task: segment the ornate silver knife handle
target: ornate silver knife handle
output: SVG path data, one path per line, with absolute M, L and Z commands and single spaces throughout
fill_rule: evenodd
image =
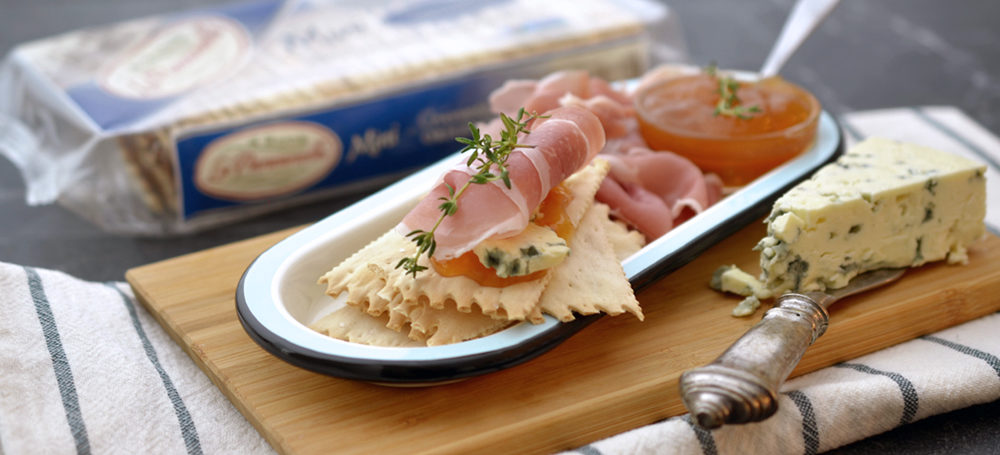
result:
M 681 396 L 694 421 L 702 428 L 713 429 L 723 425 L 761 421 L 777 412 L 777 391 L 812 343 L 826 331 L 829 318 L 827 307 L 841 298 L 885 284 L 900 277 L 906 269 L 882 269 L 857 276 L 845 287 L 826 293 L 814 292 L 802 294 L 786 293 L 778 298 L 774 307 L 766 312 L 763 318 L 713 362 L 708 365 L 685 372 L 680 379 Z

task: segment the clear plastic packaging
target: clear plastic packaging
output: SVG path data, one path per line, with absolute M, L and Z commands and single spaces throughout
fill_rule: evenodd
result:
M 306 201 L 377 186 L 456 151 L 455 137 L 467 133 L 467 122 L 488 120 L 487 94 L 508 78 L 535 78 L 559 69 L 585 69 L 612 81 L 639 76 L 651 63 L 683 59 L 684 47 L 677 21 L 665 6 L 644 0 L 496 0 L 483 2 L 447 0 L 281 2 L 268 0 L 135 20 L 96 29 L 81 30 L 17 46 L 0 66 L 0 151 L 20 169 L 26 182 L 28 204 L 60 203 L 110 232 L 144 235 L 188 233 Z

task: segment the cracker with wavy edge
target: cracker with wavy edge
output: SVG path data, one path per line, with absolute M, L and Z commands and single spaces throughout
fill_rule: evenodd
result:
M 379 316 L 387 310 L 388 300 L 379 297 L 378 293 L 385 287 L 387 265 L 390 269 L 398 259 L 399 255 L 398 251 L 385 247 L 401 236 L 391 230 L 366 246 L 322 276 L 317 283 L 327 285 L 326 293 L 332 297 L 336 298 L 342 293 L 346 293 L 346 304 L 353 306 L 357 306 L 373 316 Z M 412 242 L 407 242 L 410 248 L 412 249 Z
M 629 312 L 643 320 L 642 312 L 620 264 L 621 257 L 626 257 L 639 250 L 645 241 L 641 234 L 632 235 L 624 226 L 608 218 L 609 209 L 605 204 L 595 203 L 583 218 L 569 244 L 579 253 L 571 255 L 567 260 L 551 271 L 552 278 L 540 298 L 540 303 L 527 319 L 536 323 L 543 321 L 543 311 L 563 321 L 574 320 L 573 312 L 591 314 L 601 311 L 613 315 Z M 440 309 L 417 303 L 411 308 L 400 308 L 402 302 L 391 303 L 389 327 L 395 330 L 406 330 L 406 323 L 410 324 L 409 338 L 426 341 L 429 346 L 459 342 L 491 334 L 508 326 L 508 321 L 493 319 L 478 312 L 462 313 L 450 304 Z M 620 248 L 616 250 L 612 245 L 615 236 Z
M 548 280 L 547 275 L 535 281 L 520 283 L 501 288 L 485 287 L 464 276 L 446 277 L 439 275 L 433 268 L 423 271 L 415 278 L 395 266 L 399 259 L 415 252 L 414 242 L 391 230 L 319 279 L 321 283 L 327 284 L 327 294 L 335 297 L 346 291 L 348 304 L 359 306 L 371 315 L 380 315 L 386 311 L 395 308 L 397 313 L 426 305 L 436 308 L 442 308 L 453 302 L 458 311 L 471 312 L 474 305 L 493 318 L 523 320 L 532 313 L 540 295 Z
M 345 306 L 332 312 L 309 326 L 313 330 L 336 339 L 350 342 L 375 346 L 392 347 L 421 347 L 426 345 L 423 341 L 413 340 L 404 334 L 387 328 L 388 315 L 374 316 L 366 313 L 357 307 Z
M 463 313 L 451 306 L 439 309 L 424 305 L 413 310 L 408 316 L 410 327 L 408 335 L 411 339 L 421 340 L 430 346 L 450 344 L 482 337 L 496 332 L 510 326 L 513 322 L 505 320 L 495 319 L 478 312 Z
M 419 329 L 411 329 L 409 316 L 401 313 L 384 313 L 380 315 L 372 315 L 364 311 L 361 306 L 348 306 L 334 311 L 308 327 L 318 332 L 342 340 L 377 346 L 433 346 L 454 343 L 482 337 L 496 332 L 510 325 L 510 321 L 495 319 L 478 312 L 460 313 L 453 305 L 438 309 L 424 305 L 412 309 L 413 325 Z
M 408 320 L 392 321 L 391 314 L 387 312 L 377 316 L 369 314 L 360 307 L 347 305 L 331 312 L 309 326 L 313 330 L 339 340 L 375 346 L 390 347 L 413 347 L 434 346 L 459 342 L 481 337 L 494 333 L 510 325 L 509 321 L 494 319 L 479 312 L 461 313 L 452 306 L 441 309 L 437 309 L 426 306 L 416 309 L 413 315 L 415 325 L 419 325 L 420 330 L 411 330 Z
M 395 267 L 399 259 L 415 252 L 415 244 L 392 229 L 320 278 L 319 282 L 327 285 L 327 295 L 336 296 L 347 291 L 347 304 L 361 307 L 370 314 L 379 315 L 394 307 L 397 319 L 409 319 L 409 313 L 424 305 L 439 309 L 453 303 L 459 312 L 473 312 L 473 306 L 478 306 L 481 312 L 497 319 L 510 320 L 522 320 L 541 317 L 536 307 L 540 296 L 549 281 L 549 273 L 534 281 L 515 284 L 501 288 L 485 287 L 466 277 L 442 277 L 431 267 L 414 277 Z M 566 209 L 567 215 L 574 224 L 578 224 L 593 201 L 594 196 L 609 167 L 605 160 L 594 160 L 591 164 L 567 179 L 565 183 L 573 197 Z
M 543 312 L 551 315 L 564 322 L 574 320 L 574 313 L 586 315 L 602 312 L 611 315 L 617 315 L 628 311 L 642 321 L 644 317 L 632 289 L 606 233 L 609 224 L 613 224 L 608 217 L 608 206 L 596 203 L 587 213 L 570 239 L 571 255 L 558 267 L 551 270 L 552 278 L 539 303 Z
M 460 342 L 490 335 L 509 326 L 511 322 L 492 318 L 479 312 L 460 313 L 452 304 L 440 309 L 418 304 L 407 311 L 392 311 L 376 316 L 367 314 L 356 307 L 345 307 L 333 312 L 310 326 L 317 331 L 341 340 L 377 346 L 434 346 Z M 635 231 L 629 231 L 623 224 L 607 219 L 608 207 L 596 202 L 590 210 L 594 214 L 585 216 L 579 229 L 588 232 L 590 228 L 588 218 L 599 221 L 616 258 L 620 260 L 639 250 L 644 245 L 644 237 Z M 592 303 L 582 309 L 567 305 L 560 305 L 559 299 L 578 299 L 574 291 L 558 290 L 565 280 L 558 278 L 553 280 L 543 293 L 541 301 L 547 312 L 562 320 L 573 320 L 572 311 L 587 311 L 598 307 Z M 634 301 L 632 292 L 616 285 L 612 287 L 622 292 L 619 298 Z M 575 240 L 580 246 L 593 247 L 586 241 Z M 588 302 L 594 300 L 592 296 L 584 296 L 579 302 Z M 628 311 L 637 312 L 641 320 L 641 310 L 630 307 Z M 542 317 L 540 313 L 527 319 L 534 321 Z M 568 261 L 562 267 L 573 269 L 574 265 Z M 602 261 L 609 261 L 608 254 L 604 252 Z M 397 302 L 391 302 L 390 306 L 401 305 Z M 593 277 L 581 277 L 589 280 Z M 620 284 L 625 278 L 621 276 Z M 615 314 L 623 312 L 615 310 Z M 554 297 L 550 300 L 546 296 Z
M 389 295 L 398 292 L 403 298 L 399 305 L 390 306 L 391 311 L 412 320 L 408 315 L 415 309 L 425 305 L 439 309 L 454 303 L 459 312 L 472 312 L 474 304 L 485 314 L 497 319 L 521 321 L 525 320 L 540 321 L 542 317 L 537 306 L 541 293 L 547 286 L 551 273 L 547 273 L 539 279 L 499 288 L 481 286 L 466 277 L 442 277 L 435 273 L 426 273 L 433 268 L 413 278 L 401 270 L 390 273 L 385 286 L 380 293 L 380 297 L 388 299 Z M 605 160 L 595 159 L 592 163 L 566 179 L 564 183 L 572 197 L 565 210 L 568 219 L 574 226 L 578 225 L 594 200 L 594 196 L 609 168 Z

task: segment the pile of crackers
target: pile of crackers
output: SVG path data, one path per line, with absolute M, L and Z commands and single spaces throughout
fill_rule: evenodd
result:
M 322 276 L 318 283 L 327 285 L 326 294 L 347 304 L 324 316 L 309 327 L 331 337 L 351 342 L 379 346 L 432 346 L 460 342 L 488 335 L 520 322 L 541 323 L 548 314 L 563 322 L 574 320 L 575 314 L 586 315 L 602 312 L 611 315 L 630 313 L 642 320 L 643 315 L 620 261 L 644 246 L 644 236 L 610 219 L 608 206 L 594 201 L 594 196 L 608 170 L 607 161 L 595 159 L 592 163 L 563 182 L 573 196 L 566 211 L 576 229 L 569 241 L 571 252 L 568 258 L 538 279 L 503 287 L 487 287 L 463 276 L 443 277 L 430 267 L 415 277 L 396 267 L 400 259 L 415 254 L 415 243 L 392 229 Z

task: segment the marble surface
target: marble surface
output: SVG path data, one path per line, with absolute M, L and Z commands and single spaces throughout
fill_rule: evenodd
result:
M 844 1 L 784 67 L 783 76 L 812 90 L 831 113 L 899 106 L 939 104 L 956 105 L 997 135 L 1000 131 L 1000 33 L 995 20 L 1000 17 L 1000 3 L 993 0 L 886 0 L 876 1 Z M 89 280 L 121 280 L 127 268 L 314 221 L 353 202 L 359 195 L 321 202 L 187 237 L 164 239 L 118 237 L 101 231 L 59 206 L 28 207 L 24 202 L 24 181 L 10 162 L 0 160 L 0 261 L 56 269 Z M 793 1 L 789 0 L 712 1 L 675 0 L 667 2 L 680 20 L 691 61 L 700 65 L 714 61 L 724 68 L 757 69 L 763 61 Z M 154 0 L 55 0 L 33 1 L 0 0 L 0 54 L 6 54 L 15 44 L 82 27 L 108 23 L 139 16 L 224 2 L 218 0 L 158 2 Z M 936 454 L 943 453 L 1000 454 L 1000 401 L 929 418 L 830 452 L 840 454 Z

